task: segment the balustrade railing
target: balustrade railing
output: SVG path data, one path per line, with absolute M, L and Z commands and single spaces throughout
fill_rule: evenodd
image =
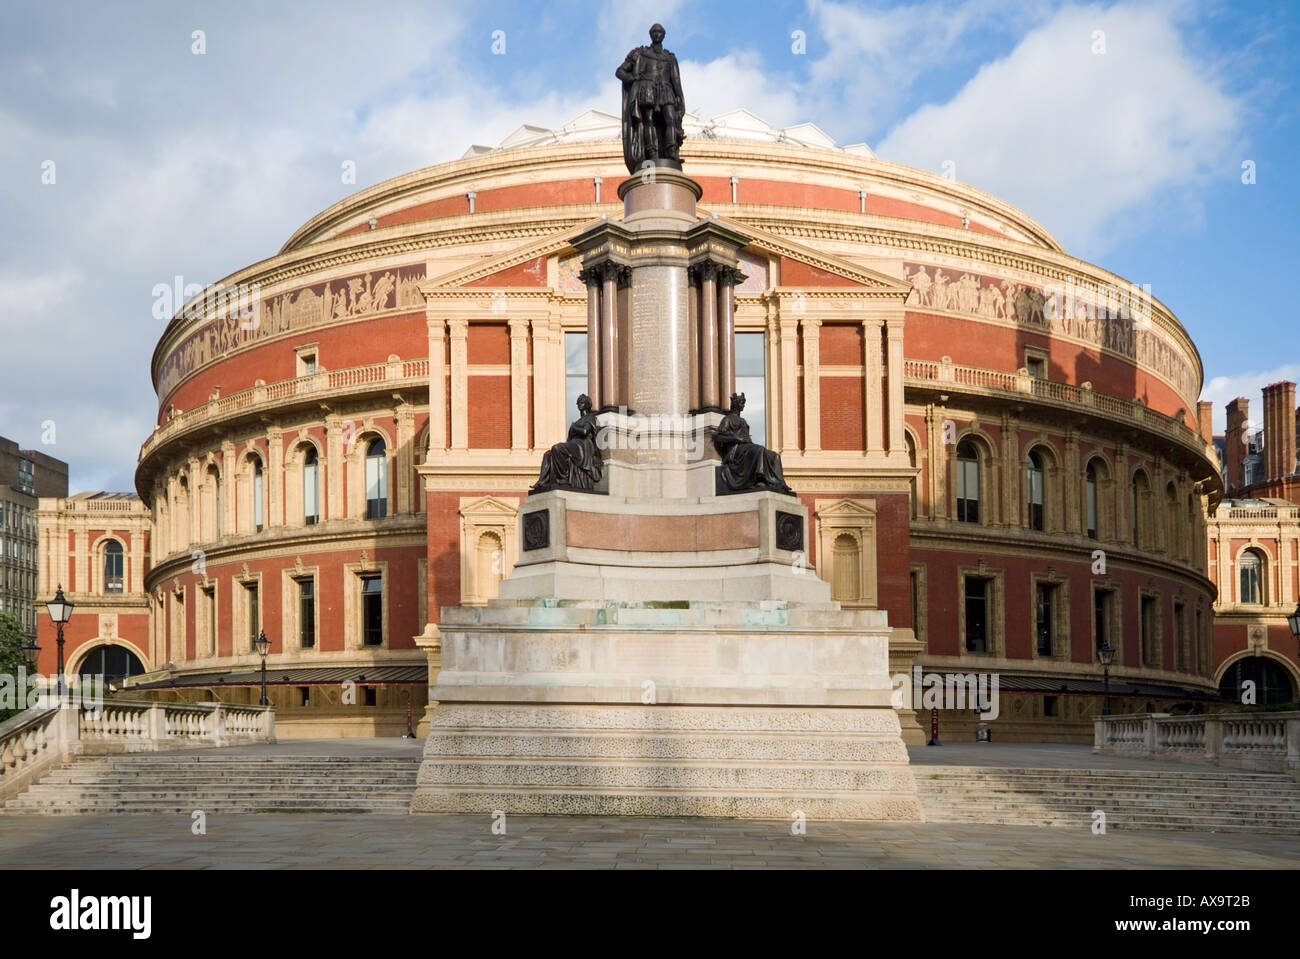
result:
M 1143 427 L 1176 439 L 1200 449 L 1206 446 L 1203 439 L 1186 423 L 1152 409 L 1135 400 L 1127 400 L 1075 385 L 1017 373 L 963 366 L 949 362 L 904 359 L 904 377 L 907 385 L 922 387 L 945 383 L 979 392 L 1029 394 L 1052 403 L 1093 409 L 1107 417 Z
M 413 359 L 387 362 L 337 370 L 319 371 L 292 379 L 257 386 L 211 400 L 179 413 L 155 427 L 153 434 L 142 444 L 140 455 L 141 460 L 167 439 L 216 419 L 223 419 L 244 410 L 301 396 L 318 396 L 334 391 L 372 384 L 407 381 L 427 381 L 429 370 L 428 359 Z
M 1203 763 L 1236 768 L 1287 773 L 1300 780 L 1300 712 L 1241 714 L 1208 714 L 1176 717 L 1165 714 L 1144 714 L 1096 717 L 1094 721 L 1094 752 Z
M 51 769 L 80 755 L 152 751 L 179 748 L 227 746 L 274 742 L 274 709 L 270 707 L 232 705 L 217 703 L 186 704 L 113 700 L 101 703 L 31 708 L 0 725 L 0 802 L 27 788 Z

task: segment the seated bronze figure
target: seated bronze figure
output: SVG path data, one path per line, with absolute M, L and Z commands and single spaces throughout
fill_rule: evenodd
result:
M 577 400 L 578 418 L 570 425 L 566 441 L 554 445 L 543 457 L 538 482 L 528 490 L 530 495 L 556 489 L 592 491 L 601 480 L 603 473 L 603 463 L 596 441 L 600 428 L 589 397 L 584 393 Z
M 795 495 L 785 481 L 779 454 L 752 441 L 749 426 L 741 415 L 745 405 L 745 395 L 741 393 L 730 396 L 730 409 L 719 424 L 713 439 L 714 445 L 723 460 L 719 470 L 718 493 L 734 493 L 764 489 L 789 495 Z

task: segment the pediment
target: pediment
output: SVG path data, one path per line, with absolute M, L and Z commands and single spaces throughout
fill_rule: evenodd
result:
M 783 273 L 780 285 L 784 287 L 799 286 L 807 288 L 832 287 L 841 291 L 854 288 L 877 295 L 892 295 L 904 298 L 911 292 L 912 286 L 904 280 L 861 266 L 850 261 L 809 247 L 769 231 L 725 217 L 718 217 L 716 221 L 751 237 L 749 249 L 757 248 L 781 259 L 784 268 L 791 262 L 803 268 L 798 282 L 792 283 Z
M 463 500 L 458 511 L 464 518 L 472 518 L 476 521 L 481 522 L 495 518 L 512 521 L 518 516 L 518 500 L 508 501 L 489 496 Z

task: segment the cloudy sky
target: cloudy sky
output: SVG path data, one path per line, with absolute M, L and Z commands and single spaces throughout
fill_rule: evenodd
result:
M 833 2 L 689 3 L 684 0 L 525 3 L 355 2 L 11 2 L 0 37 L 0 406 L 0 434 L 39 448 L 70 462 L 73 489 L 130 489 L 137 450 L 155 418 L 147 362 L 164 323 L 151 315 L 156 283 L 209 283 L 274 253 L 296 227 L 346 193 L 407 171 L 460 156 L 470 143 L 496 144 L 522 122 L 556 127 L 588 107 L 617 110 L 616 64 L 656 18 L 681 62 L 688 108 L 705 117 L 744 106 L 776 125 L 812 120 L 841 143 L 868 142 L 882 157 L 939 172 L 951 160 L 958 178 L 1010 201 L 1047 226 L 1069 251 L 1144 285 L 1176 312 L 1200 347 L 1219 426 L 1227 398 L 1248 394 L 1257 420 L 1261 384 L 1300 376 L 1294 265 L 1300 192 L 1292 165 L 1300 147 L 1296 110 L 1300 16 L 1292 2 L 1242 4 L 1193 0 L 1080 5 L 1036 0 L 944 0 L 903 4 Z M 356 187 L 340 183 L 340 165 L 356 162 Z M 493 54 L 494 31 L 504 31 L 505 53 Z M 195 30 L 203 30 L 204 54 L 195 54 Z

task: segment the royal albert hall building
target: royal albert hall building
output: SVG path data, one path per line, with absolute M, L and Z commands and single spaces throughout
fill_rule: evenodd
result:
M 812 514 L 807 558 L 843 605 L 887 609 L 896 671 L 998 673 L 1001 690 L 997 737 L 1087 740 L 1102 698 L 1098 646 L 1113 644 L 1112 689 L 1116 713 L 1196 703 L 1214 696 L 1213 586 L 1206 574 L 1206 516 L 1223 496 L 1219 465 L 1196 411 L 1203 366 L 1188 333 L 1161 303 L 1132 296 L 1129 282 L 1070 255 L 1032 218 L 992 196 L 932 173 L 878 160 L 866 146 L 839 148 L 812 124 L 777 130 L 743 110 L 708 121 L 687 117 L 683 170 L 703 187 L 699 210 L 749 237 L 735 282 L 735 377 L 755 438 L 781 453 L 787 479 Z M 158 423 L 140 450 L 136 489 L 153 522 L 148 554 L 137 555 L 150 614 L 114 636 L 139 659 L 138 691 L 192 700 L 257 701 L 260 663 L 252 642 L 262 630 L 273 642 L 267 672 L 281 736 L 400 734 L 409 702 L 419 723 L 438 658 L 438 608 L 487 602 L 518 555 L 516 519 L 547 447 L 562 439 L 587 380 L 588 293 L 571 237 L 623 211 L 616 188 L 626 177 L 616 117 L 590 111 L 558 131 L 524 126 L 502 144 L 359 191 L 306 222 L 276 254 L 224 278 L 220 288 L 257 287 L 261 310 L 252 321 L 210 297 L 173 317 L 152 356 Z M 944 730 L 965 739 L 973 714 L 947 710 Z M 909 742 L 929 723 L 905 710 Z

